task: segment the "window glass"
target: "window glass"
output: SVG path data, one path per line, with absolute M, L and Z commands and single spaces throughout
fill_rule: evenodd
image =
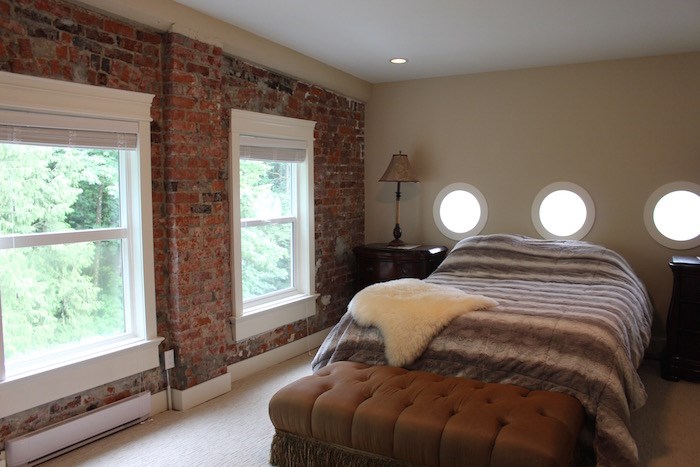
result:
M 481 216 L 481 211 L 479 203 L 475 196 L 468 191 L 460 190 L 455 190 L 446 195 L 440 205 L 440 217 L 447 228 L 456 233 L 462 234 L 474 228 Z
M 586 219 L 586 207 L 580 196 L 573 192 L 568 190 L 557 190 L 547 195 L 540 205 L 539 214 L 542 223 L 545 229 L 555 235 L 563 237 L 571 235 L 580 230 Z
M 240 164 L 241 266 L 242 293 L 244 303 L 268 295 L 287 291 L 294 286 L 293 254 L 294 237 L 299 234 L 295 231 L 296 198 L 293 188 L 296 184 L 297 163 L 284 161 L 263 160 L 264 154 L 255 160 L 241 159 Z M 271 158 L 274 151 L 270 151 Z
M 119 151 L 76 148 L 53 147 L 0 143 L 0 163 L 3 169 L 0 175 L 0 234 L 21 234 L 69 231 L 120 226 L 120 172 Z
M 242 262 L 242 290 L 244 302 L 278 292 L 286 291 L 293 287 L 293 251 L 296 204 L 293 187 L 296 179 L 297 164 L 293 162 L 266 160 L 250 160 L 242 159 L 240 163 L 241 254 Z
M 471 185 L 464 183 L 454 183 L 444 188 L 438 195 L 434 203 L 433 210 L 434 219 L 439 230 L 449 238 L 457 240 L 479 233 L 485 225 L 487 218 L 487 206 L 486 201 L 480 191 Z
M 544 238 L 553 239 L 581 239 L 587 234 L 593 223 L 595 215 L 592 199 L 584 189 L 572 183 L 564 182 L 558 182 L 545 187 L 535 198 L 532 209 L 532 220 L 537 230 Z
M 2 299 L 2 312 L 5 356 L 8 367 L 53 353 L 104 338 L 124 335 L 125 327 L 123 278 L 119 272 L 121 268 L 121 241 L 104 242 L 84 242 L 0 251 L 0 288 L 3 292 Z
M 663 186 L 654 192 L 648 200 L 645 209 L 645 224 L 652 237 L 665 246 L 676 249 L 683 249 L 692 248 L 700 245 L 700 186 L 689 182 L 675 182 Z
M 94 149 L 2 143 L 0 147 L 0 234 L 13 241 L 14 247 L 0 250 L 0 273 L 1 309 L 5 362 L 10 371 L 15 364 L 39 360 L 47 354 L 74 349 L 83 345 L 129 333 L 125 298 L 123 256 L 126 231 L 121 228 L 122 194 L 120 181 L 124 157 L 119 150 Z
M 248 160 L 242 159 L 240 165 L 240 188 L 241 220 L 269 219 L 292 215 L 294 201 L 292 189 L 296 167 L 296 163 L 286 162 L 255 160 Z

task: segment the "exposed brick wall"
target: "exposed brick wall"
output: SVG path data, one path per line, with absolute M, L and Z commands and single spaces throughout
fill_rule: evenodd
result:
M 0 70 L 154 94 L 151 135 L 156 296 L 158 335 L 166 338 L 162 348 L 176 348 L 176 367 L 170 380 L 176 389 L 185 389 L 224 373 L 228 365 L 285 344 L 335 324 L 344 311 L 353 291 L 353 247 L 364 242 L 364 104 L 318 87 L 224 55 L 221 49 L 177 34 L 161 33 L 92 11 L 61 0 L 0 0 Z M 297 322 L 235 344 L 227 319 L 233 314 L 229 238 L 228 159 L 229 109 L 235 108 L 318 121 L 315 132 L 315 195 L 317 315 L 307 321 Z M 156 369 L 0 419 L 0 449 L 5 440 L 146 389 L 155 392 L 165 387 L 163 371 Z
M 169 247 L 170 292 L 168 298 L 171 344 L 177 349 L 178 363 L 174 372 L 174 387 L 184 389 L 226 373 L 226 332 L 231 312 L 230 236 L 227 192 L 228 174 L 228 144 L 223 122 L 221 83 L 222 48 L 202 43 L 177 34 L 167 34 L 164 49 L 164 128 L 166 213 Z
M 261 353 L 335 324 L 344 312 L 353 292 L 353 271 L 354 261 L 352 248 L 364 242 L 364 104 L 343 97 L 320 87 L 288 78 L 235 58 L 223 57 L 223 106 L 226 112 L 233 108 L 316 121 L 314 151 L 314 175 L 316 263 L 316 289 L 320 296 L 317 302 L 317 315 L 309 320 L 308 327 L 305 321 L 297 322 L 231 346 L 226 350 L 229 364 Z

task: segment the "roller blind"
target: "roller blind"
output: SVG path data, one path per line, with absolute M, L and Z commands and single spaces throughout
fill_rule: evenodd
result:
M 135 149 L 137 145 L 137 133 L 115 132 L 94 130 L 55 128 L 0 124 L 0 143 L 12 143 L 42 145 L 58 147 L 73 147 L 103 149 Z
M 307 145 L 306 141 L 286 139 L 270 138 L 242 135 L 239 137 L 240 147 L 240 159 L 265 160 L 270 160 L 292 162 L 302 162 L 306 159 Z

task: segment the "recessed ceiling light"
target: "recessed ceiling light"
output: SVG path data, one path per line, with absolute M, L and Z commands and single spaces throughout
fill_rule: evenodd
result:
M 389 60 L 392 64 L 402 64 L 407 63 L 408 60 L 404 58 L 393 58 Z

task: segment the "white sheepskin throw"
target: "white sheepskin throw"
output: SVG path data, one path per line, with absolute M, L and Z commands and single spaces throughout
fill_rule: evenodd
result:
M 456 288 L 428 283 L 418 279 L 398 279 L 369 286 L 357 293 L 347 307 L 357 323 L 364 326 L 374 326 L 379 329 L 384 339 L 386 359 L 391 366 L 401 366 L 411 363 L 422 354 L 434 336 L 456 317 L 469 311 L 490 308 L 498 304 L 495 300 L 479 295 L 470 295 Z

